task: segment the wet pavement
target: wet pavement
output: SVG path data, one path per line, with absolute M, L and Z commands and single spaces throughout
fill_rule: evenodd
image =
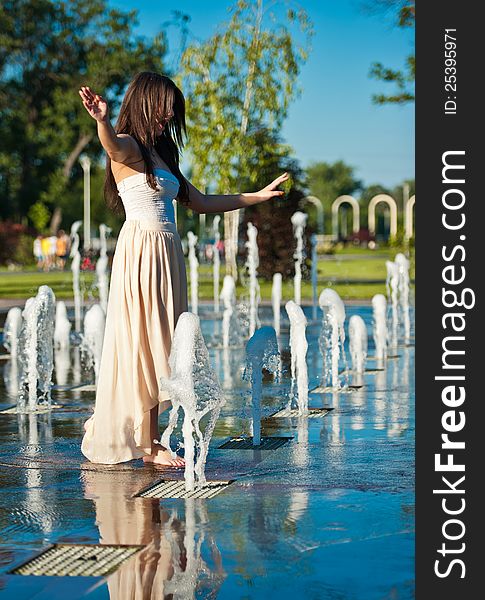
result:
M 225 599 L 292 598 L 345 600 L 403 599 L 414 598 L 414 347 L 401 345 L 385 370 L 365 373 L 363 387 L 350 393 L 311 394 L 309 406 L 333 408 L 324 418 L 267 418 L 286 404 L 290 380 L 286 371 L 280 382 L 264 379 L 262 435 L 292 437 L 289 443 L 276 450 L 222 450 L 217 447 L 234 435 L 249 434 L 251 409 L 248 385 L 241 377 L 244 361 L 244 350 L 223 351 L 215 345 L 209 352 L 227 396 L 211 445 L 206 470 L 207 480 L 235 480 L 223 492 L 211 499 L 151 499 L 132 496 L 160 478 L 182 478 L 184 473 L 137 461 L 111 466 L 91 464 L 80 452 L 83 424 L 93 408 L 94 393 L 56 389 L 52 399 L 64 408 L 40 415 L 0 414 L 0 597 L 20 599 L 82 598 L 115 600 L 217 598 Z M 11 575 L 7 572 L 53 543 L 142 545 L 142 549 L 108 577 L 56 577 Z M 73 347 L 69 356 L 57 356 L 58 384 L 91 383 L 92 375 L 84 370 Z M 318 323 L 307 327 L 310 390 L 320 384 L 321 359 L 318 348 Z M 0 410 L 14 404 L 11 361 L 1 361 Z M 220 331 L 220 324 L 204 317 L 201 322 L 206 343 Z M 371 331 L 371 308 L 351 306 L 346 315 L 361 314 Z M 288 368 L 288 334 L 285 320 L 279 346 Z M 160 419 L 162 428 L 169 415 L 165 412 Z M 261 310 L 262 317 L 271 318 L 267 308 Z M 372 339 L 368 354 L 373 355 Z

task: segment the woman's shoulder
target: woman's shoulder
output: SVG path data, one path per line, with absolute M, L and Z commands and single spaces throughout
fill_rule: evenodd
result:
M 119 162 L 112 159 L 111 162 L 111 169 L 116 181 L 130 174 L 132 170 L 135 171 L 144 171 L 144 160 L 138 143 L 132 135 L 125 133 L 117 133 L 117 137 L 127 140 L 131 147 L 123 162 Z

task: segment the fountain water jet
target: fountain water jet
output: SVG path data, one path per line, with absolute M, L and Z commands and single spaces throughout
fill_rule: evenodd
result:
M 212 226 L 214 235 L 213 254 L 213 280 L 214 312 L 218 313 L 219 309 L 219 284 L 220 262 L 220 257 L 218 245 L 220 240 L 219 224 L 221 219 L 220 215 L 215 215 Z
M 251 381 L 252 391 L 252 428 L 253 446 L 257 447 L 261 445 L 261 404 L 262 382 L 262 372 L 263 368 L 273 373 L 279 372 L 280 355 L 275 330 L 271 327 L 265 326 L 255 331 L 255 332 L 246 344 L 246 367 L 243 375 L 243 379 Z
M 410 265 L 409 261 L 404 254 L 398 253 L 395 258 L 394 262 L 398 265 L 399 273 L 399 302 L 403 319 L 404 331 L 404 339 L 405 343 L 408 343 L 410 339 L 410 315 L 409 298 L 410 286 L 409 271 Z
M 107 244 L 107 237 L 111 232 L 112 230 L 104 224 L 99 225 L 100 235 L 100 256 L 96 264 L 97 288 L 98 286 L 100 304 L 106 315 L 108 296 L 108 284 L 107 269 L 108 265 Z
M 272 303 L 274 324 L 274 328 L 277 336 L 281 335 L 280 334 L 280 310 L 282 295 L 282 273 L 276 273 L 273 275 L 272 292 Z
M 93 367 L 95 375 L 96 383 L 98 379 L 105 328 L 105 313 L 100 304 L 94 304 L 86 313 L 84 320 L 84 332 L 82 338 L 82 349 L 83 353 L 88 359 L 88 365 Z
M 335 389 L 342 388 L 339 377 L 339 361 L 341 356 L 345 359 L 345 353 L 344 349 L 345 335 L 344 324 L 346 316 L 345 307 L 338 293 L 328 287 L 320 293 L 319 304 L 324 314 L 322 321 L 322 329 L 319 338 L 319 344 L 324 360 L 323 379 L 324 385 L 330 383 L 331 387 Z
M 307 219 L 307 215 L 301 211 L 297 211 L 292 215 L 291 220 L 296 241 L 296 249 L 293 257 L 295 261 L 294 290 L 294 300 L 296 304 L 301 305 L 301 285 L 302 275 L 301 271 L 303 260 L 303 234 Z
M 198 238 L 193 232 L 189 231 L 187 235 L 189 251 L 188 255 L 190 274 L 191 300 L 191 312 L 198 315 L 198 267 L 199 263 L 197 258 L 195 249 Z
M 49 287 L 44 285 L 39 287 L 37 296 L 27 299 L 22 315 L 23 319 L 20 337 L 19 356 L 21 371 L 17 409 L 18 413 L 35 412 L 40 406 L 44 409 L 50 409 L 51 403 L 51 390 L 53 366 L 53 353 L 55 302 L 55 295 Z
M 225 401 L 221 387 L 209 359 L 209 355 L 202 336 L 199 317 L 186 311 L 180 315 L 174 333 L 169 361 L 171 374 L 169 378 L 161 377 L 160 389 L 169 392 L 172 403 L 168 425 L 161 438 L 161 445 L 170 450 L 170 437 L 177 423 L 180 407 L 185 412 L 182 429 L 184 442 L 185 473 L 185 487 L 188 492 L 194 490 L 196 484 L 201 487 L 206 484 L 205 467 L 210 440 L 222 406 Z M 210 417 L 203 433 L 200 427 L 201 418 L 210 413 Z
M 306 360 L 306 356 L 308 348 L 305 331 L 307 324 L 307 320 L 300 306 L 292 301 L 288 301 L 285 306 L 290 322 L 290 334 L 291 364 L 291 385 L 289 401 L 287 408 L 291 411 L 293 399 L 295 398 L 295 384 L 297 389 L 297 402 L 299 415 L 303 415 L 308 413 L 308 374 Z
M 16 358 L 18 354 L 18 349 L 20 334 L 22 323 L 22 309 L 18 307 L 12 307 L 8 311 L 4 326 L 3 335 L 3 346 L 9 351 L 11 358 Z
M 375 352 L 376 358 L 379 364 L 384 363 L 387 357 L 387 349 L 388 333 L 386 316 L 387 308 L 387 302 L 385 296 L 382 294 L 377 294 L 372 298 L 373 314 L 373 334 L 375 346 Z
M 224 307 L 222 326 L 222 333 L 223 347 L 227 349 L 230 346 L 239 346 L 242 342 L 242 336 L 237 318 L 235 307 L 236 302 L 235 285 L 234 278 L 230 275 L 225 275 L 223 282 L 223 286 L 220 295 L 221 300 L 223 301 Z
M 367 356 L 368 342 L 367 328 L 363 318 L 357 315 L 352 315 L 349 320 L 349 346 L 352 362 L 352 368 L 354 373 L 358 375 L 358 385 L 361 385 L 362 375 L 365 369 L 365 364 Z
M 312 298 L 313 310 L 312 315 L 313 321 L 317 321 L 317 316 L 318 294 L 317 290 L 318 272 L 318 266 L 317 243 L 317 236 L 314 234 L 312 234 L 311 239 L 311 246 L 312 250 L 311 261 L 311 270 L 312 292 Z
M 398 306 L 399 282 L 400 277 L 399 274 L 399 265 L 391 261 L 386 261 L 387 275 L 386 286 L 388 297 L 391 301 L 391 331 L 390 342 L 393 347 L 397 345 L 398 328 L 399 324 Z
M 73 278 L 73 288 L 75 312 L 75 328 L 76 332 L 80 332 L 81 328 L 81 298 L 79 278 L 80 278 L 80 268 L 81 256 L 79 251 L 80 239 L 78 231 L 82 224 L 82 220 L 80 220 L 73 223 L 71 227 L 71 238 L 72 242 L 70 256 L 72 258 L 71 267 Z
M 64 349 L 69 348 L 70 342 L 70 336 L 71 324 L 68 318 L 66 306 L 63 301 L 57 301 L 56 306 L 55 326 L 54 333 L 54 343 L 56 348 Z
M 257 269 L 259 265 L 259 257 L 257 239 L 258 229 L 250 222 L 248 222 L 247 231 L 248 240 L 245 245 L 248 251 L 246 264 L 249 274 L 250 299 L 249 308 L 249 336 L 251 337 L 256 329 L 260 324 L 258 313 L 258 309 L 260 298 L 260 289 L 257 277 Z

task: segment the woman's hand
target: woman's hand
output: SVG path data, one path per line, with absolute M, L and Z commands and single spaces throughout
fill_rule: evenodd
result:
M 82 87 L 79 91 L 83 104 L 90 116 L 98 122 L 105 122 L 108 118 L 108 106 L 106 101 L 99 95 L 93 93 L 89 87 Z
M 269 200 L 275 197 L 283 196 L 285 193 L 284 191 L 275 189 L 281 184 L 289 179 L 289 175 L 286 171 L 285 173 L 277 178 L 267 186 L 254 194 L 258 197 L 258 201 L 261 202 Z

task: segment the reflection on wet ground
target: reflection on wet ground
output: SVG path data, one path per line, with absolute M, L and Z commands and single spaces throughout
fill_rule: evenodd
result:
M 79 451 L 83 423 L 93 407 L 94 393 L 62 390 L 62 385 L 92 383 L 75 353 L 56 357 L 58 387 L 53 399 L 67 409 L 39 415 L 0 415 L 0 465 L 2 484 L 0 495 L 0 596 L 7 598 L 103 598 L 112 600 L 218 598 L 385 599 L 414 598 L 414 347 L 398 347 L 398 358 L 388 361 L 386 371 L 368 372 L 363 377 L 363 387 L 350 393 L 310 395 L 310 406 L 334 408 L 323 418 L 263 419 L 263 436 L 293 436 L 291 442 L 275 451 L 216 449 L 228 437 L 250 432 L 250 405 L 247 384 L 241 380 L 244 358 L 243 350 L 210 349 L 211 358 L 226 392 L 227 399 L 213 437 L 206 470 L 208 480 L 236 479 L 235 483 L 211 500 L 133 498 L 135 493 L 166 475 L 180 478 L 182 474 L 137 461 L 111 466 L 89 464 Z M 66 543 L 143 545 L 143 549 L 108 577 L 53 577 L 8 575 L 8 571 L 52 543 Z M 266 378 L 263 390 L 263 415 L 267 417 L 286 404 L 290 377 L 286 371 L 278 384 Z M 321 360 L 318 349 L 318 323 L 307 327 L 310 389 L 320 384 Z M 0 410 L 14 403 L 13 366 L 4 360 Z M 205 318 L 201 321 L 206 342 L 219 332 L 220 324 Z M 371 315 L 369 307 L 351 307 L 347 314 L 361 314 L 370 328 Z M 288 349 L 288 332 L 282 331 L 280 349 Z M 263 310 L 263 317 L 270 318 L 270 312 Z

